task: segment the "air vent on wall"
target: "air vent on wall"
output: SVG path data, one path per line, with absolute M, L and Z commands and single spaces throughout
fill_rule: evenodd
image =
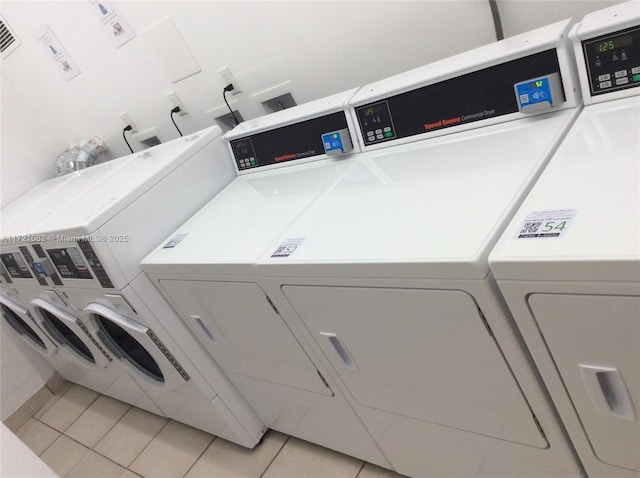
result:
M 2 53 L 2 57 L 5 58 L 17 48 L 21 43 L 16 37 L 14 33 L 4 18 L 0 14 L 0 52 Z

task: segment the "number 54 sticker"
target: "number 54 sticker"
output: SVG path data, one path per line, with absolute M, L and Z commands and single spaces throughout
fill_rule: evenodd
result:
M 553 210 L 537 211 L 529 213 L 521 223 L 515 235 L 515 239 L 533 239 L 560 238 L 566 233 L 578 211 L 574 209 L 564 209 L 560 210 Z

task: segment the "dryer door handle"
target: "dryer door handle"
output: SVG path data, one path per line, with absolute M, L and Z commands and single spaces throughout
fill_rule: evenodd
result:
M 337 334 L 329 332 L 320 332 L 320 335 L 327 337 L 345 366 L 346 367 L 352 370 L 359 370 L 355 363 L 351 355 L 346 348 L 337 335 Z
M 612 416 L 626 420 L 632 421 L 636 420 L 635 410 L 627 388 L 621 374 L 618 369 L 612 367 L 596 366 L 580 364 L 580 367 L 583 379 L 593 404 L 600 414 L 606 416 Z

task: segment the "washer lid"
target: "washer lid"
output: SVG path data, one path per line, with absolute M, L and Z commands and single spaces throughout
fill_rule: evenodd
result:
M 586 107 L 545 171 L 514 217 L 491 255 L 491 267 L 497 279 L 564 280 L 588 281 L 595 280 L 640 281 L 640 97 L 631 97 Z M 530 212 L 573 208 L 575 216 L 566 232 L 560 238 L 544 238 L 515 239 L 515 235 L 524 220 Z
M 535 178 L 546 164 L 554 148 L 577 114 L 575 109 L 510 122 L 382 150 L 364 155 L 336 184 L 309 207 L 270 247 L 259 263 L 267 267 L 266 273 L 329 275 L 339 273 L 357 276 L 376 274 L 382 277 L 463 278 L 483 278 L 489 273 L 488 254 Z M 288 256 L 273 254 L 294 237 L 300 241 L 298 247 Z M 303 268 L 291 266 L 305 264 Z

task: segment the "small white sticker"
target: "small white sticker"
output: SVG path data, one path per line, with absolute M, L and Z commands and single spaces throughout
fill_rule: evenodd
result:
M 173 248 L 177 246 L 184 238 L 188 236 L 188 233 L 183 233 L 179 234 L 176 234 L 169 239 L 162 248 Z
M 279 257 L 288 257 L 296 251 L 298 247 L 302 245 L 307 238 L 288 238 L 283 241 L 273 253 L 271 256 L 272 258 Z
M 519 227 L 515 235 L 515 239 L 530 239 L 559 238 L 563 236 L 567 231 L 571 223 L 577 214 L 577 210 L 573 209 L 563 209 L 561 210 L 553 210 L 537 211 L 529 213 Z

